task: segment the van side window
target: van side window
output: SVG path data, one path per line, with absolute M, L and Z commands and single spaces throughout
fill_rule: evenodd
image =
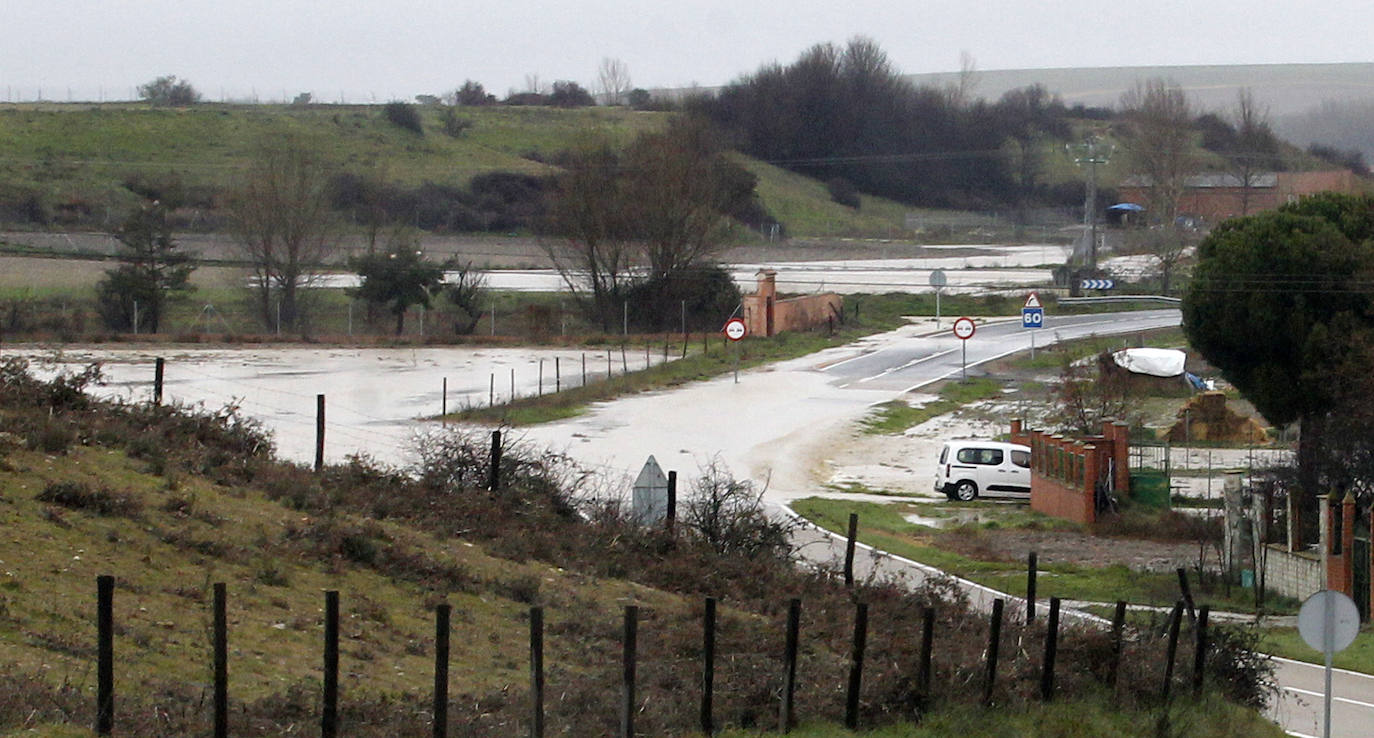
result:
M 946 463 L 949 451 L 949 447 L 947 446 L 942 448 L 938 463 L 942 464 Z
M 987 465 L 1001 465 L 1004 453 L 999 449 L 975 448 L 963 448 L 958 451 L 957 456 L 957 460 L 961 463 Z
M 1025 451 L 1017 450 L 1012 450 L 1010 453 L 1010 458 L 1013 464 L 1019 467 L 1025 468 L 1029 468 L 1030 464 L 1030 453 Z

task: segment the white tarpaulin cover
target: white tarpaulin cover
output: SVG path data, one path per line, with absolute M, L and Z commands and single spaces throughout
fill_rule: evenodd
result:
M 1152 348 L 1129 348 L 1116 351 L 1113 355 L 1116 364 L 1131 372 L 1162 377 L 1174 377 L 1184 373 L 1186 354 L 1183 350 Z

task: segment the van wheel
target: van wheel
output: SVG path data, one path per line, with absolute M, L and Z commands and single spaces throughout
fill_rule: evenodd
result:
M 954 491 L 954 497 L 961 501 L 971 501 L 977 498 L 978 494 L 978 489 L 976 484 L 969 480 L 963 480 L 956 485 Z

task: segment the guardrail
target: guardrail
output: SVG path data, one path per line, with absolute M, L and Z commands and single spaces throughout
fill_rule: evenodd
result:
M 1102 304 L 1147 301 L 1160 302 L 1174 305 L 1181 304 L 1181 298 L 1156 295 L 1122 295 L 1120 296 L 1065 297 L 1058 298 L 1057 303 L 1061 305 L 1090 304 Z

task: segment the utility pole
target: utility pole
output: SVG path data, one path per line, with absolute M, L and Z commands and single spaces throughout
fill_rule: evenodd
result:
M 1087 165 L 1088 171 L 1085 200 L 1084 225 L 1090 235 L 1090 246 L 1088 258 L 1088 269 L 1095 271 L 1097 267 L 1097 210 L 1096 206 L 1097 184 L 1096 172 L 1098 164 L 1107 164 L 1114 150 L 1114 145 L 1101 143 L 1095 134 L 1090 134 L 1082 144 L 1067 144 L 1066 148 L 1078 166 Z

